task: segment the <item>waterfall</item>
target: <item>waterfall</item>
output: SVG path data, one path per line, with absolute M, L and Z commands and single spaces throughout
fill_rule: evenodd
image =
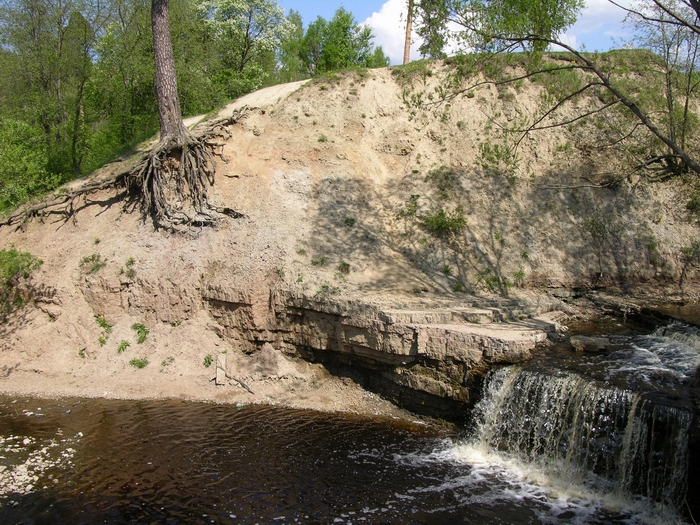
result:
M 529 370 L 513 366 L 494 370 L 487 378 L 482 399 L 475 408 L 474 444 L 492 449 L 532 464 L 546 472 L 603 493 L 614 492 L 622 496 L 645 497 L 656 504 L 679 509 L 684 501 L 689 459 L 688 434 L 693 415 L 686 409 L 656 403 L 643 394 L 598 384 L 574 373 Z

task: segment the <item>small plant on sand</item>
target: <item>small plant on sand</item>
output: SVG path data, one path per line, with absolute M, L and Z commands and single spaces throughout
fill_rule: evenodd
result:
M 443 209 L 428 211 L 422 221 L 425 228 L 432 233 L 439 236 L 457 233 L 465 227 L 466 223 L 463 213 L 463 208 L 459 206 L 452 212 L 448 212 Z
M 129 257 L 126 262 L 125 265 L 127 268 L 126 272 L 126 276 L 130 279 L 133 279 L 135 276 L 135 270 L 133 267 L 136 261 L 133 257 Z M 123 268 L 120 273 L 124 273 Z
M 118 344 L 117 350 L 118 354 L 120 354 L 124 352 L 130 345 L 129 341 L 123 340 Z
M 345 226 L 350 227 L 354 226 L 356 221 L 354 218 L 346 218 L 344 221 Z
M 88 273 L 94 273 L 98 271 L 106 265 L 106 261 L 102 260 L 101 255 L 94 253 L 89 256 L 83 257 L 80 264 L 81 267 L 88 266 Z
M 210 367 L 213 361 L 213 359 L 212 355 L 209 354 L 204 357 L 203 363 L 206 368 Z
M 105 333 L 109 334 L 112 330 L 112 325 L 109 325 L 103 315 L 100 315 L 95 317 L 96 323 L 103 329 Z
M 112 330 L 112 325 L 108 324 L 103 315 L 95 316 L 96 323 L 103 329 L 103 332 L 98 339 L 100 346 L 104 346 L 106 344 L 108 337 Z
M 169 356 L 161 362 L 161 368 L 160 372 L 163 372 L 169 366 L 174 363 L 174 359 L 175 360 L 172 356 Z
M 137 343 L 140 344 L 144 342 L 150 330 L 144 325 L 140 323 L 135 323 L 130 327 L 135 331 L 137 335 Z
M 320 289 L 316 292 L 316 295 L 329 294 L 333 295 L 339 293 L 340 291 L 339 287 L 328 285 L 330 284 L 323 284 Z
M 311 260 L 311 264 L 314 266 L 322 266 L 326 264 L 326 260 L 325 256 L 321 256 L 319 257 Z
M 322 143 L 327 142 L 328 139 L 327 138 L 325 135 L 320 135 L 317 140 Z
M 141 369 L 145 368 L 149 363 L 148 359 L 147 358 L 137 359 L 139 358 L 134 358 L 128 363 L 132 366 L 136 368 Z
M 350 266 L 349 263 L 343 262 L 341 262 L 338 267 L 338 271 L 342 274 L 349 274 L 350 270 Z

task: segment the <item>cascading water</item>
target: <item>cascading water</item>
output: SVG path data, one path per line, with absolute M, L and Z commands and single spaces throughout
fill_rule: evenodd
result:
M 0 396 L 0 523 L 344 523 L 511 525 L 679 525 L 700 514 L 700 490 L 688 463 L 697 464 L 697 443 L 689 435 L 696 409 L 691 393 L 700 359 L 700 331 L 676 323 L 645 336 L 621 326 L 624 335 L 606 335 L 610 343 L 602 353 L 580 355 L 564 344 L 538 352 L 528 364 L 494 370 L 486 380 L 483 398 L 474 411 L 474 433 L 468 438 L 444 428 L 267 407 L 186 403 L 178 401 L 39 400 Z
M 673 513 L 685 509 L 690 456 L 689 439 L 695 410 L 689 394 L 690 386 L 700 362 L 700 330 L 680 323 L 673 323 L 648 335 L 609 336 L 610 346 L 601 354 L 576 354 L 567 348 L 535 360 L 527 365 L 506 367 L 493 371 L 487 378 L 482 399 L 475 408 L 470 446 L 526 464 L 547 476 L 578 486 L 599 494 L 612 494 L 630 500 L 644 500 L 650 508 L 664 508 Z
M 597 491 L 644 496 L 655 502 L 679 509 L 684 500 L 688 468 L 688 436 L 692 415 L 686 410 L 657 404 L 643 398 L 641 394 L 615 388 L 600 387 L 573 373 L 554 375 L 511 367 L 498 370 L 491 375 L 483 398 L 476 410 L 477 442 L 513 454 L 552 475 L 563 477 Z

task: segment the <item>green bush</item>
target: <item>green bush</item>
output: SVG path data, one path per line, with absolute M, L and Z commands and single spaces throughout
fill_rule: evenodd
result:
M 140 344 L 144 342 L 150 330 L 144 325 L 140 323 L 135 323 L 130 327 L 137 333 L 137 343 Z
M 4 320 L 6 314 L 10 313 L 16 308 L 20 307 L 27 299 L 29 292 L 23 285 L 23 281 L 29 278 L 32 272 L 41 266 L 42 261 L 27 252 L 22 252 L 12 248 L 8 250 L 0 250 L 0 320 Z
M 45 138 L 41 130 L 37 129 L 22 121 L 11 119 L 0 119 L 0 213 L 5 213 L 13 210 L 25 201 L 42 195 L 56 188 L 64 181 L 61 176 L 49 173 L 46 168 L 48 163 Z
M 459 183 L 457 175 L 453 170 L 443 165 L 437 169 L 431 170 L 425 178 L 425 182 L 428 182 L 439 190 L 439 199 L 447 199 L 458 187 Z
M 100 254 L 94 253 L 89 256 L 83 257 L 80 264 L 81 267 L 88 265 L 88 273 L 95 273 L 106 265 L 106 261 L 103 260 Z
M 429 211 L 425 215 L 422 222 L 424 227 L 433 234 L 438 235 L 447 235 L 452 233 L 456 233 L 463 229 L 466 225 L 466 220 L 464 216 L 463 208 L 459 206 L 451 213 L 442 209 Z
M 146 367 L 149 363 L 148 359 L 146 358 L 141 359 L 135 358 L 129 362 L 130 365 L 136 367 L 134 368 L 142 369 Z

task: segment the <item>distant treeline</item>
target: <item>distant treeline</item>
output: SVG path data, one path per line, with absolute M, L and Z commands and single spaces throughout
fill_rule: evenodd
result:
M 56 188 L 60 183 L 87 174 L 158 129 L 158 119 L 149 0 L 0 0 L 0 213 L 9 211 L 28 199 Z M 275 0 L 170 0 L 171 28 L 183 115 L 206 113 L 232 99 L 267 85 L 312 77 L 331 70 L 358 67 L 384 67 L 390 62 L 381 48 L 373 46 L 370 28 L 359 26 L 352 14 L 340 7 L 330 21 L 319 17 L 304 29 L 300 14 L 291 10 L 287 17 Z

